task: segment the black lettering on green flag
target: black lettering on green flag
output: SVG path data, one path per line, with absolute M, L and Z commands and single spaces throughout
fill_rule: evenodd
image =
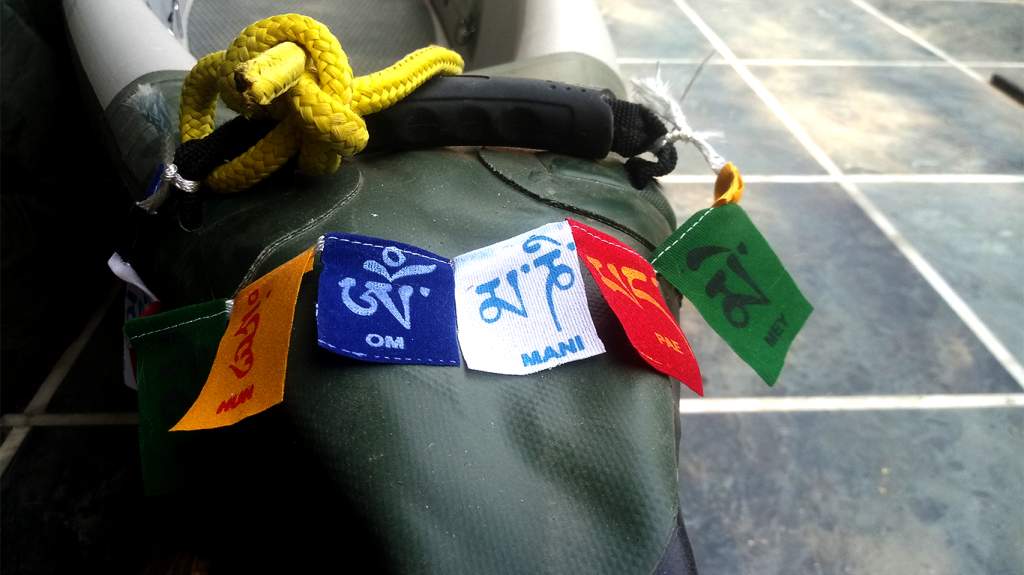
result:
M 651 262 L 654 268 L 692 302 L 708 323 L 768 385 L 773 385 L 781 372 L 786 354 L 793 340 L 813 310 L 769 245 L 739 205 L 727 204 L 697 212 L 660 246 Z

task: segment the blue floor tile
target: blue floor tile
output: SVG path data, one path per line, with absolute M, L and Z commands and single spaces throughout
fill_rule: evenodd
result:
M 139 470 L 137 428 L 127 427 L 33 428 L 2 478 L 2 572 L 25 574 L 63 573 L 141 573 L 152 542 L 143 526 L 148 519 L 142 516 L 142 488 Z
M 1024 255 L 1020 250 L 1024 239 L 1024 185 L 890 185 L 860 186 L 869 197 L 950 284 L 1020 361 L 1024 361 Z
M 873 5 L 888 16 L 906 26 L 954 58 L 961 60 L 987 60 L 1024 61 L 1024 4 L 976 2 L 947 2 L 900 0 L 874 0 Z
M 847 0 L 792 0 L 784 2 L 765 2 L 758 0 L 688 0 L 690 4 L 708 24 L 740 58 L 860 59 L 936 59 L 933 55 L 910 40 L 900 35 L 869 14 Z
M 1024 109 L 990 87 L 972 80 L 961 72 L 951 68 L 906 69 L 892 68 L 759 68 L 756 73 L 782 104 L 844 171 L 853 173 L 1024 173 L 1024 149 L 1021 145 Z
M 137 411 L 137 393 L 123 384 L 123 329 L 124 315 L 123 296 L 118 294 L 77 361 L 68 373 L 45 410 L 52 413 L 124 412 Z
M 700 33 L 677 7 L 672 0 L 632 0 L 626 3 L 619 0 L 598 0 L 599 6 L 619 57 L 650 57 L 703 58 L 714 50 Z
M 682 417 L 681 502 L 701 574 L 850 574 L 960 574 L 1017 575 L 1024 569 L 1024 460 L 1019 456 L 1024 437 L 1024 408 L 978 410 L 690 415 Z
M 790 350 L 785 369 L 774 388 L 768 388 L 705 323 L 689 303 L 683 305 L 681 324 L 700 363 L 707 397 L 767 395 L 771 396 L 1007 392 L 1022 390 L 945 302 L 837 185 L 785 184 L 749 184 L 742 204 L 816 309 Z M 698 209 L 709 206 L 712 193 L 709 185 L 670 185 L 665 188 L 681 222 Z

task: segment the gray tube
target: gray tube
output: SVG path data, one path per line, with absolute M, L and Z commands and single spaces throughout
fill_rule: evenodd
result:
M 197 61 L 162 23 L 142 0 L 64 0 L 64 9 L 71 38 L 83 68 L 102 107 L 106 108 L 120 91 L 138 78 L 148 73 L 164 70 L 189 70 Z

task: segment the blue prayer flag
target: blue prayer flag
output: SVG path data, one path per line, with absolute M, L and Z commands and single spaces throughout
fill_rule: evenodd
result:
M 324 237 L 317 309 L 318 342 L 323 347 L 339 354 L 363 361 L 456 366 L 460 364 L 457 340 L 453 267 L 448 259 L 404 243 L 344 233 L 331 233 Z

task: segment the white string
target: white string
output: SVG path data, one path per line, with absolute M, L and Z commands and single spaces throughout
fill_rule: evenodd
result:
M 178 171 L 177 166 L 173 163 L 166 163 L 160 177 L 160 182 L 153 194 L 150 197 L 136 203 L 139 207 L 151 214 L 155 213 L 160 208 L 170 195 L 170 188 L 172 185 L 182 191 L 188 193 L 197 193 L 202 182 L 189 180 L 182 177 Z
M 671 145 L 678 141 L 692 144 L 701 154 L 714 173 L 718 174 L 727 162 L 714 148 L 709 142 L 710 133 L 695 131 L 689 124 L 679 102 L 672 97 L 668 83 L 663 80 L 659 69 L 654 77 L 634 78 L 632 82 L 640 99 L 672 129 L 655 144 L 654 148 L 659 150 L 662 145 Z

